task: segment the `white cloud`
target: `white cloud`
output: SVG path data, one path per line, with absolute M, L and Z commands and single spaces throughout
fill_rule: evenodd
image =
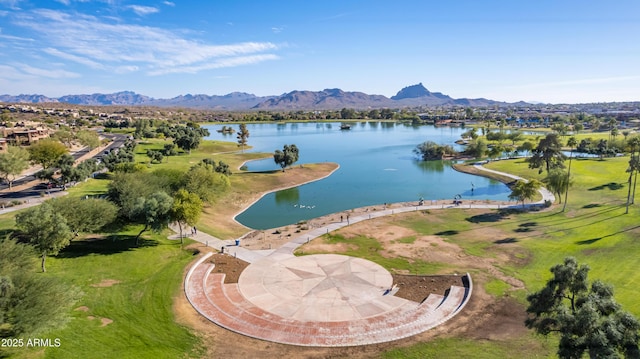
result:
M 33 67 L 25 64 L 21 64 L 17 66 L 26 74 L 33 75 L 38 77 L 55 78 L 53 79 L 70 78 L 76 78 L 81 76 L 76 73 L 60 69 L 45 69 Z
M 272 27 L 271 29 L 273 33 L 281 33 L 284 29 L 284 27 Z
M 14 67 L 0 64 L 0 77 L 1 79 L 10 80 L 22 80 L 26 78 L 25 74 L 19 71 Z
M 150 72 L 150 75 L 161 75 L 173 73 L 187 73 L 194 74 L 201 71 L 220 68 L 235 67 L 243 65 L 249 65 L 271 60 L 276 60 L 280 58 L 272 54 L 267 54 L 265 55 L 261 55 L 245 56 L 222 59 L 210 63 L 194 66 L 185 66 L 168 68 Z
M 163 1 L 163 5 L 164 4 L 168 6 L 174 7 L 175 5 L 176 4 L 170 1 Z
M 178 33 L 154 27 L 126 24 L 120 22 L 88 15 L 42 9 L 20 14 L 16 24 L 39 34 L 44 43 L 38 43 L 36 51 L 43 51 L 50 55 L 80 63 L 95 69 L 126 69 L 131 72 L 137 69 L 154 74 L 182 72 L 195 72 L 214 68 L 246 65 L 279 58 L 270 52 L 278 50 L 279 46 L 269 42 L 249 42 L 221 45 L 208 44 L 183 37 Z
M 135 72 L 139 70 L 139 68 L 140 67 L 131 65 L 132 66 L 120 66 L 115 69 L 115 72 L 118 74 L 122 74 Z
M 21 0 L 0 0 L 0 5 L 3 5 L 8 7 L 14 10 L 20 10 L 20 8 L 18 6 L 19 3 L 23 1 Z
M 159 9 L 154 7 L 145 6 L 137 5 L 130 5 L 126 7 L 130 9 L 133 11 L 137 14 L 141 16 L 159 12 Z
M 35 40 L 31 38 L 29 38 L 21 37 L 9 35 L 5 35 L 0 32 L 0 39 L 2 39 L 18 41 L 32 42 Z
M 46 48 L 42 51 L 51 55 L 76 62 L 95 69 L 105 69 L 105 67 L 101 64 L 99 62 L 93 61 L 87 58 L 63 52 L 53 48 Z

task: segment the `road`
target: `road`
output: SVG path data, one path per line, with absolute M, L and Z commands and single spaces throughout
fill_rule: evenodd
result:
M 49 190 L 41 181 L 35 178 L 34 174 L 40 170 L 39 168 L 13 182 L 13 188 L 19 188 L 19 190 L 8 191 L 8 185 L 3 183 L 0 187 L 0 202 L 16 200 L 24 201 L 29 200 L 36 200 L 41 198 L 42 193 L 54 195 L 58 195 L 63 190 L 60 188 L 53 188 Z M 114 149 L 123 147 L 129 135 L 117 134 L 112 134 L 104 133 L 103 136 L 112 139 L 108 146 L 90 158 L 101 158 L 105 151 L 110 151 Z M 77 160 L 86 156 L 91 151 L 88 147 L 71 154 Z

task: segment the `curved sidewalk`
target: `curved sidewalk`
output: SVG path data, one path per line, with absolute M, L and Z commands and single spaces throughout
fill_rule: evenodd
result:
M 350 216 L 346 221 L 342 222 L 331 223 L 325 226 L 309 230 L 309 231 L 296 237 L 292 240 L 286 243 L 278 249 L 266 250 L 252 250 L 239 246 L 235 246 L 236 240 L 222 240 L 205 233 L 199 232 L 195 235 L 189 236 L 190 238 L 207 245 L 220 251 L 224 248 L 225 252 L 249 263 L 252 263 L 268 256 L 275 252 L 292 255 L 296 248 L 318 237 L 346 226 L 367 220 L 400 213 L 424 210 L 447 209 L 455 208 L 460 209 L 472 208 L 481 209 L 506 209 L 510 208 L 517 209 L 523 208 L 523 205 L 516 203 L 508 205 L 489 203 L 477 204 L 475 203 L 456 205 L 452 203 L 448 204 L 407 206 L 396 208 L 391 208 Z M 542 199 L 536 202 L 528 203 L 524 204 L 524 208 L 542 206 L 548 201 L 552 203 L 555 201 L 555 197 L 550 191 L 543 187 L 539 189 Z M 487 169 L 479 165 L 474 165 L 480 170 L 500 174 L 518 180 L 524 180 L 523 178 L 510 174 Z M 176 231 L 176 227 L 171 227 Z M 241 242 L 242 237 L 238 238 Z
M 212 247 L 251 263 L 242 273 L 238 283 L 224 284 L 224 273 L 214 273 L 215 264 L 208 260 L 212 254 L 203 255 L 190 269 L 185 280 L 185 295 L 199 313 L 220 326 L 247 336 L 280 343 L 304 346 L 350 346 L 372 344 L 396 340 L 421 333 L 445 322 L 460 312 L 468 302 L 473 288 L 469 274 L 464 277 L 465 286 L 452 286 L 445 295 L 430 294 L 421 304 L 394 296 L 392 279 L 388 271 L 376 264 L 363 259 L 339 255 L 316 255 L 297 257 L 293 255 L 296 248 L 320 236 L 358 222 L 394 214 L 428 209 L 471 208 L 501 209 L 506 208 L 521 208 L 521 205 L 479 204 L 456 205 L 452 204 L 409 206 L 353 215 L 344 222 L 332 223 L 300 235 L 277 249 L 253 251 L 235 244 L 235 240 L 224 241 L 203 233 L 194 234 L 193 238 Z M 541 188 L 542 200 L 524 205 L 525 207 L 538 206 L 555 199 L 549 191 Z M 483 170 L 494 172 L 516 179 L 520 177 L 478 167 Z

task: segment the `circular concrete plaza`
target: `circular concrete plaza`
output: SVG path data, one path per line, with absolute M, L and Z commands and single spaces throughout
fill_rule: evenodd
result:
M 247 300 L 265 311 L 287 318 L 299 321 L 335 321 L 356 320 L 381 314 L 401 306 L 405 301 L 391 295 L 384 295 L 393 284 L 393 279 L 390 273 L 378 264 L 359 258 L 333 254 L 324 254 L 290 258 L 276 261 L 265 259 L 252 264 L 243 271 L 238 282 L 240 292 Z
M 380 266 L 367 260 L 342 255 L 328 254 L 296 257 L 284 249 L 252 262 L 241 274 L 238 283 L 224 283 L 225 274 L 214 272 L 215 264 L 207 260 L 212 254 L 205 254 L 192 266 L 187 275 L 185 285 L 185 293 L 197 311 L 213 322 L 225 328 L 250 337 L 281 343 L 306 346 L 347 346 L 364 345 L 400 339 L 420 333 L 443 323 L 454 316 L 464 307 L 472 289 L 471 278 L 466 274 L 466 286 L 453 286 L 443 295 L 432 293 L 420 303 L 397 297 L 393 291 L 389 292 L 393 279 L 389 272 Z

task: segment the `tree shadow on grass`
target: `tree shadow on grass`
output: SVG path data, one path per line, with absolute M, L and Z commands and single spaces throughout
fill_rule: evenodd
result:
M 627 228 L 608 234 L 603 236 L 585 240 L 577 241 L 576 244 L 581 245 L 586 245 L 594 243 L 606 238 L 611 237 L 615 235 L 631 231 L 640 228 L 640 225 L 639 225 Z
M 592 204 L 588 204 L 582 207 L 582 208 L 586 209 L 597 208 L 602 207 L 602 204 L 596 203 L 590 203 Z
M 105 238 L 76 241 L 72 241 L 70 245 L 61 251 L 57 256 L 60 258 L 76 258 L 94 254 L 105 255 L 109 255 L 121 253 L 140 248 L 158 246 L 158 241 L 141 238 L 137 246 L 136 243 L 135 236 L 131 235 L 112 235 Z
M 577 241 L 576 244 L 581 245 L 586 245 L 594 243 L 602 239 L 602 237 L 596 237 L 598 238 L 594 238 L 586 240 Z
M 510 213 L 507 211 L 497 211 L 499 212 L 494 212 L 481 214 L 470 217 L 465 218 L 468 222 L 475 223 L 484 223 L 491 222 L 495 223 L 507 218 Z
M 494 241 L 495 244 L 505 244 L 514 243 L 518 242 L 518 239 L 511 237 L 507 237 L 509 238 L 506 238 Z
M 17 231 L 13 229 L 0 229 L 0 241 L 5 239 L 6 238 L 12 238 L 16 237 L 17 233 L 16 233 Z
M 533 227 L 535 227 L 539 224 L 536 222 L 527 222 L 520 224 L 517 229 L 514 230 L 514 232 L 519 233 L 525 233 L 533 231 Z
M 594 187 L 587 189 L 590 191 L 595 191 L 602 190 L 606 188 L 607 188 L 610 190 L 618 190 L 623 188 L 624 186 L 624 184 L 617 183 L 613 182 L 611 182 L 609 183 Z
M 435 235 L 444 236 L 448 236 L 455 235 L 459 233 L 459 231 L 455 230 L 445 230 L 447 231 L 443 231 L 435 233 Z

